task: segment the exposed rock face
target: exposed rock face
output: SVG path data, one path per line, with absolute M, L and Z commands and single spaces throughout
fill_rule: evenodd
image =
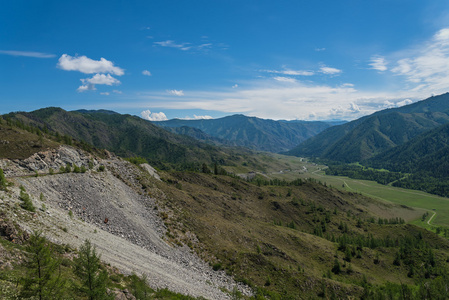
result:
M 29 234 L 26 232 L 22 232 L 17 228 L 16 227 L 13 222 L 7 219 L 4 214 L 0 214 L 0 236 L 4 237 L 8 240 L 14 243 L 22 244 L 23 242 L 29 238 Z
M 68 164 L 72 165 L 76 165 L 79 167 L 84 166 L 85 168 L 89 168 L 89 163 L 93 166 L 97 166 L 99 163 L 97 159 L 91 155 L 87 154 L 83 151 L 75 148 L 63 145 L 58 148 L 36 153 L 24 160 L 15 160 L 11 161 L 6 159 L 0 160 L 0 166 L 4 171 L 5 177 L 33 175 L 36 171 L 41 174 L 50 172 L 52 168 L 56 174 L 59 171 L 60 167 L 64 167 Z
M 62 146 L 57 149 L 38 153 L 23 161 L 1 161 L 6 176 L 15 181 L 15 186 L 9 189 L 12 196 L 3 201 L 18 201 L 19 185 L 23 186 L 31 197 L 36 207 L 46 207 L 37 212 L 30 220 L 23 221 L 20 225 L 29 230 L 41 229 L 48 238 L 55 242 L 70 244 L 78 248 L 85 239 L 90 239 L 102 255 L 102 259 L 126 273 L 147 274 L 149 284 L 156 288 L 168 288 L 174 291 L 195 296 L 200 296 L 210 299 L 226 299 L 230 297 L 219 289 L 224 288 L 231 291 L 236 286 L 246 294 L 250 293 L 249 289 L 238 285 L 221 271 L 213 271 L 210 266 L 197 257 L 188 247 L 173 247 L 163 239 L 166 229 L 156 209 L 157 199 L 150 197 L 138 180 L 144 175 L 145 169 L 149 172 L 155 185 L 159 183 L 159 176 L 150 165 L 138 167 L 111 155 L 108 159 L 95 158 L 71 147 Z M 48 175 L 50 168 L 57 170 L 68 163 L 87 167 L 94 165 L 93 169 L 83 173 L 69 173 Z M 17 176 L 33 174 L 36 169 L 44 176 L 33 176 L 21 177 Z M 100 164 L 105 166 L 104 172 L 95 171 Z M 123 300 L 124 293 L 119 293 L 118 298 Z

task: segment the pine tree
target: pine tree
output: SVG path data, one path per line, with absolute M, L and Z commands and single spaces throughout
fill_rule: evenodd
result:
M 48 242 L 41 232 L 34 232 L 31 236 L 26 251 L 30 254 L 28 261 L 26 262 L 27 270 L 26 274 L 21 279 L 22 284 L 22 289 L 20 294 L 20 298 L 28 298 L 35 297 L 40 300 L 45 299 L 62 299 L 66 286 L 66 281 L 61 276 L 59 271 L 60 261 L 54 258 Z
M 88 300 L 93 300 L 112 299 L 112 297 L 107 294 L 107 287 L 108 275 L 106 270 L 101 270 L 100 265 L 100 256 L 97 254 L 95 246 L 93 246 L 89 240 L 85 240 L 85 241 L 79 250 L 79 257 L 74 259 L 75 265 L 75 273 L 80 279 L 82 283 L 80 290 L 83 293 L 88 296 Z

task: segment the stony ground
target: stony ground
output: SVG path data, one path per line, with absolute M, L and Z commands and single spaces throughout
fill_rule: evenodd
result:
M 177 247 L 169 244 L 163 239 L 166 229 L 159 215 L 157 201 L 146 193 L 140 192 L 137 180 L 140 170 L 127 162 L 110 155 L 108 159 L 103 160 L 87 156 L 82 152 L 66 146 L 57 149 L 38 154 L 25 161 L 1 161 L 0 166 L 15 184 L 8 194 L 4 193 L 3 198 L 0 203 L 2 207 L 15 206 L 18 200 L 20 184 L 24 187 L 27 193 L 31 196 L 36 207 L 40 208 L 32 218 L 17 218 L 21 225 L 30 231 L 37 229 L 43 229 L 48 238 L 55 242 L 79 247 L 85 239 L 89 239 L 97 247 L 104 261 L 127 273 L 147 274 L 149 283 L 154 288 L 168 288 L 173 291 L 196 296 L 200 296 L 210 299 L 228 299 L 230 294 L 222 292 L 223 288 L 229 291 L 237 288 L 247 294 L 251 293 L 248 288 L 237 284 L 221 271 L 213 271 L 209 265 L 201 260 L 187 246 Z M 93 168 L 85 173 L 72 173 L 48 175 L 50 169 L 57 170 L 68 163 Z M 42 175 L 35 177 L 25 177 L 22 175 L 35 173 L 36 170 Z M 106 166 L 103 172 L 96 171 L 100 165 Z M 150 175 L 159 180 L 153 170 Z

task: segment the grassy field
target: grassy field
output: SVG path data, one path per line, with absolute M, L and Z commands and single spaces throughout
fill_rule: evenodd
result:
M 419 191 L 399 188 L 382 185 L 372 181 L 352 179 L 347 177 L 339 176 L 327 176 L 323 170 L 326 166 L 314 164 L 302 158 L 272 154 L 260 154 L 260 160 L 265 166 L 263 175 L 270 178 L 284 179 L 288 181 L 298 178 L 314 178 L 334 187 L 337 188 L 366 195 L 380 200 L 422 209 L 428 211 L 429 215 L 424 222 L 419 219 L 412 221 L 413 224 L 428 228 L 432 225 L 436 225 L 449 226 L 449 199 Z M 246 171 L 258 171 L 240 167 L 239 172 Z M 429 224 L 426 222 L 435 214 Z

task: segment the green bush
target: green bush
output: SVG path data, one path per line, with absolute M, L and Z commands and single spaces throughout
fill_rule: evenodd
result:
M 7 186 L 6 178 L 5 178 L 4 174 L 3 169 L 0 169 L 0 190 L 5 190 Z
M 23 201 L 22 202 L 20 206 L 24 209 L 32 212 L 36 212 L 34 211 L 36 210 L 31 200 L 29 195 L 23 190 L 21 190 L 19 199 Z

